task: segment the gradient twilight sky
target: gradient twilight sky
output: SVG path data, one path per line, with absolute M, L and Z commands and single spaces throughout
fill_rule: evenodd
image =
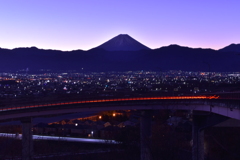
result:
M 219 49 L 224 47 L 232 43 L 240 43 L 240 22 L 239 18 L 240 14 L 240 0 L 0 0 L 0 48 L 6 48 L 29 47 L 34 46 L 45 49 L 72 50 L 81 49 L 86 50 L 95 47 L 120 34 L 128 34 L 140 42 L 153 49 L 172 44 L 177 44 L 183 46 Z

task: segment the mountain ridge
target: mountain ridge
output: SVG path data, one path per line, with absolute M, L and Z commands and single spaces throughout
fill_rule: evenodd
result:
M 39 49 L 34 49 L 34 51 L 28 48 L 19 50 L 8 50 L 0 49 L 0 55 L 1 61 L 0 65 L 1 71 L 15 71 L 20 69 L 29 68 L 30 71 L 43 69 L 58 70 L 71 70 L 82 71 L 81 68 L 84 68 L 85 71 L 118 71 L 141 70 L 174 70 L 197 71 L 208 71 L 211 67 L 211 71 L 232 72 L 239 71 L 240 65 L 240 55 L 229 52 L 221 52 L 209 49 L 199 49 L 177 46 L 167 46 L 152 50 L 126 51 L 107 51 L 99 48 L 87 51 L 78 50 L 72 51 L 43 50 Z
M 233 43 L 221 49 L 219 49 L 219 51 L 224 52 L 236 52 L 240 53 L 240 44 L 235 44 Z
M 11 49 L 4 49 L 0 48 L 0 57 L 1 61 L 0 66 L 0 71 L 15 71 L 21 69 L 28 68 L 32 70 L 48 69 L 53 70 L 71 70 L 82 71 L 82 67 L 86 71 L 117 71 L 140 70 L 177 70 L 194 71 L 239 72 L 240 64 L 240 55 L 235 52 L 200 48 L 193 48 L 176 45 L 170 45 L 154 49 L 126 50 L 114 50 L 110 51 L 100 47 L 96 47 L 86 51 L 82 50 L 64 51 L 58 50 L 40 49 L 36 47 L 19 48 Z M 118 46 L 126 40 L 119 42 L 119 38 L 116 42 Z M 136 43 L 136 41 L 130 38 L 130 42 Z M 126 35 L 124 35 L 125 39 Z M 141 48 L 142 44 L 140 44 Z

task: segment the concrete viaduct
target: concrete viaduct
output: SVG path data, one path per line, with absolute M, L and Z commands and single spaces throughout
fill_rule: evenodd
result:
M 55 115 L 80 112 L 93 111 L 120 110 L 142 110 L 141 122 L 141 160 L 150 160 L 151 156 L 148 150 L 147 144 L 145 144 L 146 140 L 151 137 L 151 110 L 167 109 L 182 110 L 191 110 L 194 112 L 193 119 L 193 131 L 192 135 L 193 139 L 192 156 L 192 160 L 204 160 L 204 147 L 203 143 L 204 139 L 204 128 L 209 127 L 230 119 L 240 120 L 240 102 L 239 93 L 235 94 L 221 94 L 201 95 L 187 96 L 145 97 L 112 98 L 98 98 L 83 100 L 55 101 L 30 104 L 29 105 L 21 104 L 7 105 L 0 107 L 0 121 L 20 120 L 22 123 L 23 133 L 22 143 L 23 147 L 22 152 L 22 158 L 28 160 L 33 159 L 33 147 L 31 126 L 32 128 L 31 119 L 34 117 L 39 117 L 49 115 Z M 205 113 L 215 113 L 213 114 L 197 114 L 202 111 Z

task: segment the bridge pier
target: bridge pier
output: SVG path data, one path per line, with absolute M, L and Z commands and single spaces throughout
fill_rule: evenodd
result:
M 27 118 L 22 120 L 21 119 L 22 127 L 22 159 L 25 160 L 32 160 L 33 158 L 33 147 L 32 130 L 32 120 L 31 118 Z
M 192 134 L 192 142 L 193 140 L 192 149 L 192 160 L 204 160 L 204 130 L 202 124 L 203 123 L 201 123 L 204 118 L 205 117 L 201 116 L 194 115 L 193 117 Z
M 229 119 L 228 117 L 223 116 L 211 113 L 204 112 L 198 111 L 194 111 L 193 113 L 192 132 L 193 143 L 192 148 L 192 160 L 204 160 L 205 153 L 204 152 L 204 129 L 208 128 L 220 123 Z
M 151 157 L 150 149 L 151 141 L 151 127 L 152 115 L 152 111 L 150 110 L 145 110 L 141 112 L 140 127 L 140 136 L 141 152 L 141 160 L 149 160 L 153 159 Z

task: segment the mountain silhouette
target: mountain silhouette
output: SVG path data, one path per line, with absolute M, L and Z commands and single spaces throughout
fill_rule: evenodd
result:
M 232 44 L 230 45 L 225 47 L 219 50 L 219 51 L 224 52 L 236 52 L 240 53 L 240 44 Z
M 134 39 L 130 36 L 126 34 L 121 34 L 117 36 L 104 43 L 97 47 L 96 48 L 106 49 L 104 50 L 109 51 L 136 51 L 144 49 L 146 50 L 150 50 L 151 49 L 142 44 L 136 40 Z
M 0 57 L 1 61 L 0 66 L 0 71 L 15 71 L 29 68 L 29 71 L 49 70 L 56 71 L 68 71 L 72 70 L 79 71 L 89 71 L 113 71 L 146 70 L 161 71 L 172 70 L 195 71 L 205 71 L 228 72 L 239 72 L 240 64 L 240 54 L 232 47 L 236 47 L 240 45 L 231 45 L 225 48 L 230 50 L 223 49 L 219 50 L 185 47 L 177 45 L 171 45 L 155 49 L 150 49 L 127 35 L 120 35 L 97 47 L 87 51 L 79 50 L 68 51 L 52 50 L 39 49 L 35 47 L 27 48 L 4 49 L 0 47 Z

